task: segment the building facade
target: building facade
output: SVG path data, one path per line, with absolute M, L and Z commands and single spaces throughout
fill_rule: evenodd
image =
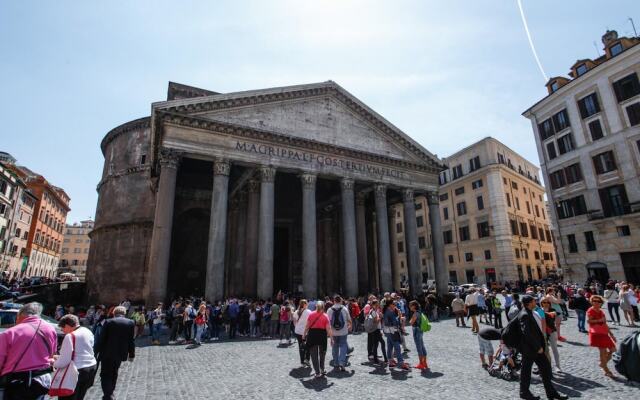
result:
M 544 196 L 544 190 L 538 178 L 539 168 L 495 139 L 488 137 L 459 151 L 442 160 L 450 168 L 440 173 L 439 206 L 442 239 L 444 243 L 444 253 L 450 282 L 483 284 L 538 280 L 556 273 L 558 266 Z M 434 275 L 430 256 L 432 239 L 429 216 L 423 212 L 427 199 L 418 197 L 416 203 L 416 224 L 420 226 L 419 237 L 420 258 L 425 281 Z M 396 236 L 393 250 L 401 281 L 404 268 L 404 244 L 402 236 Z M 399 235 L 405 222 L 402 209 L 396 208 L 393 231 Z
M 69 272 L 73 272 L 76 276 L 82 280 L 85 278 L 88 258 L 91 240 L 89 235 L 94 226 L 94 221 L 90 220 L 86 220 L 79 223 L 67 224 L 64 231 L 64 237 L 61 252 L 60 271 L 64 270 Z
M 338 292 L 351 296 L 374 290 L 393 290 L 390 244 L 388 206 L 401 203 L 412 221 L 405 229 L 408 254 L 407 271 L 410 291 L 421 290 L 417 227 L 415 223 L 415 195 L 428 194 L 433 229 L 439 232 L 437 186 L 441 162 L 432 154 L 334 82 L 323 83 L 223 94 L 170 82 L 167 101 L 153 104 L 151 117 L 132 121 L 110 131 L 101 143 L 106 165 L 99 185 L 95 227 L 92 233 L 87 275 L 89 298 L 113 303 L 127 297 L 153 302 L 178 295 L 203 294 L 211 301 L 232 294 L 268 298 L 278 291 L 301 292 L 310 297 Z M 442 259 L 442 242 L 435 241 L 434 266 L 446 291 L 446 273 Z
M 558 233 L 558 250 L 565 278 L 582 283 L 591 276 L 605 282 L 610 278 L 640 283 L 640 53 L 639 38 L 618 37 L 616 31 L 607 31 L 603 37 L 604 55 L 594 60 L 586 59 L 579 60 L 571 67 L 570 78 L 552 77 L 547 84 L 548 95 L 522 114 L 531 120 L 549 200 L 553 203 L 552 214 Z
M 2 163 L 0 163 L 0 270 L 4 271 L 9 267 L 11 247 L 9 243 L 12 235 L 12 222 L 16 200 L 21 185 L 24 185 L 15 174 Z

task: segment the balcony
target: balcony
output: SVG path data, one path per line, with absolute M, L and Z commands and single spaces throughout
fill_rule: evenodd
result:
M 602 210 L 589 210 L 587 213 L 588 218 L 590 221 L 619 216 L 637 213 L 640 213 L 640 201 L 637 202 L 629 203 L 621 205 L 610 209 L 606 212 Z

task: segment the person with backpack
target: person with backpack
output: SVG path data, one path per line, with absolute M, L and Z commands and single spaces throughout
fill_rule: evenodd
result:
M 196 312 L 193 307 L 191 301 L 187 300 L 184 310 L 182 318 L 183 318 L 184 331 L 185 341 L 187 344 L 191 342 L 192 337 L 192 333 L 193 323 L 196 317 Z
M 378 301 L 374 296 L 370 303 L 364 324 L 365 326 L 365 330 L 369 336 L 368 337 L 368 356 L 373 362 L 377 364 L 380 362 L 377 354 L 378 344 L 380 344 L 385 365 L 388 361 L 385 343 L 382 337 L 382 312 Z
M 305 342 L 304 337 L 305 330 L 308 318 L 311 312 L 307 307 L 307 299 L 301 299 L 297 310 L 293 314 L 294 331 L 298 343 L 298 347 L 301 365 L 307 367 L 311 366 L 309 362 L 310 358 L 309 348 Z
M 411 368 L 404 361 L 401 349 L 401 323 L 394 300 L 390 299 L 386 301 L 383 316 L 383 331 L 387 339 L 387 355 L 389 362 L 389 368 L 394 368 L 399 364 L 403 370 L 408 370 Z M 397 362 L 393 359 L 394 352 L 397 358 Z
M 347 359 L 348 344 L 347 340 L 348 334 L 352 327 L 352 321 L 347 309 L 342 303 L 342 297 L 337 294 L 334 298 L 334 303 L 327 313 L 331 326 L 332 333 L 331 337 L 333 364 L 335 370 L 344 371 L 347 363 L 346 357 Z
M 151 334 L 152 332 L 152 344 L 156 345 L 160 345 L 160 335 L 165 315 L 163 308 L 163 303 L 159 302 L 154 310 L 153 310 L 151 319 L 152 325 Z
M 522 299 L 523 309 L 516 320 L 520 329 L 516 331 L 511 322 L 506 327 L 502 339 L 506 345 L 511 346 L 514 338 L 512 334 L 519 335 L 519 350 L 522 354 L 522 363 L 520 381 L 520 399 L 533 400 L 540 398 L 531 393 L 530 388 L 532 367 L 535 362 L 540 373 L 548 400 L 565 400 L 569 397 L 559 393 L 555 388 L 551 380 L 552 376 L 551 365 L 549 360 L 545 354 L 545 349 L 546 345 L 544 336 L 542 319 L 538 313 L 533 310 L 537 307 L 535 298 L 529 295 L 525 295 Z
M 280 344 L 286 338 L 288 346 L 291 345 L 291 325 L 292 315 L 290 306 L 288 301 L 285 301 L 279 311 L 280 335 Z
M 584 333 L 588 333 L 585 327 L 586 317 L 586 311 L 590 308 L 590 304 L 585 296 L 585 292 L 583 289 L 579 289 L 577 294 L 570 303 L 570 308 L 574 309 L 576 313 L 578 321 L 578 328 L 579 332 Z
M 427 362 L 427 352 L 423 338 L 423 333 L 430 330 L 430 325 L 427 317 L 421 310 L 419 303 L 415 300 L 412 300 L 409 304 L 410 309 L 412 312 L 412 316 L 410 320 L 410 324 L 412 327 L 414 341 L 420 362 L 414 367 L 422 370 L 429 369 Z

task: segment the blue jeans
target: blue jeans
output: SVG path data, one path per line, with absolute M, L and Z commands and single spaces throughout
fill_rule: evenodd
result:
M 585 331 L 585 325 L 586 313 L 584 310 L 580 310 L 576 309 L 575 311 L 577 315 L 578 321 L 578 329 L 581 331 Z
M 162 324 L 152 324 L 152 338 L 154 341 L 160 339 L 160 335 L 162 327 Z
M 196 323 L 195 327 L 196 331 L 195 335 L 195 339 L 196 343 L 200 343 L 202 339 L 202 335 L 206 327 L 206 325 L 197 325 Z
M 387 357 L 391 363 L 393 356 L 394 351 L 396 353 L 398 363 L 402 364 L 404 361 L 402 354 L 401 347 L 401 341 L 399 340 L 395 341 L 393 338 L 393 334 L 389 334 L 385 333 L 387 341 Z
M 334 343 L 332 347 L 332 352 L 334 367 L 340 366 L 345 367 L 346 365 L 346 360 L 348 348 L 347 337 L 349 335 L 345 335 L 341 336 L 333 336 Z
M 426 348 L 424 344 L 423 336 L 423 332 L 421 331 L 420 327 L 414 327 L 412 329 L 413 331 L 413 335 L 414 341 L 416 348 L 416 350 L 419 356 L 427 356 L 427 352 Z

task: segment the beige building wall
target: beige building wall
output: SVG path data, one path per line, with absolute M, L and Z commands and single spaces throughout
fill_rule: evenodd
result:
M 511 282 L 542 279 L 557 270 L 557 263 L 544 196 L 544 188 L 539 184 L 538 168 L 495 139 L 488 137 L 444 159 L 449 168 L 441 174 L 440 201 L 440 213 L 445 244 L 445 260 L 451 281 L 461 283 Z M 404 250 L 403 218 L 402 205 L 392 206 L 393 214 L 392 255 L 394 262 L 394 280 L 397 285 L 406 276 L 406 260 Z M 432 280 L 433 272 L 426 197 L 416 196 L 417 218 L 423 216 L 424 226 L 419 228 L 419 237 L 424 237 L 425 245 L 421 252 L 423 271 Z M 518 226 L 513 231 L 511 223 Z
M 86 273 L 87 261 L 91 242 L 89 235 L 94 226 L 94 222 L 90 220 L 72 224 L 65 227 L 60 268 L 69 269 L 77 275 L 80 279 L 84 279 Z

